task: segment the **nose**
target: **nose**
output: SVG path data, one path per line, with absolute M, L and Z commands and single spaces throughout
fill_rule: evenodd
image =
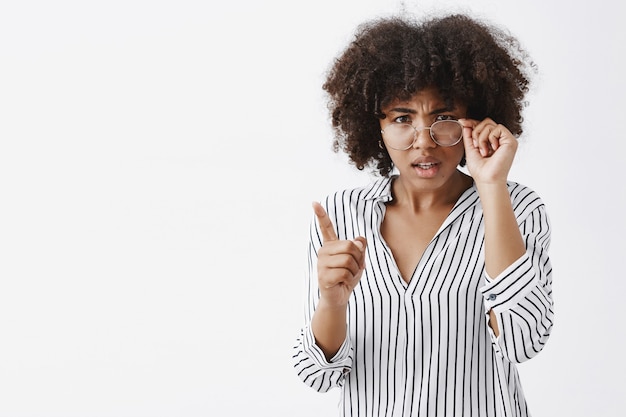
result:
M 415 136 L 414 141 L 412 146 L 416 149 L 425 148 L 433 148 L 437 146 L 431 137 L 430 132 L 430 127 L 424 127 L 420 128 L 415 128 Z

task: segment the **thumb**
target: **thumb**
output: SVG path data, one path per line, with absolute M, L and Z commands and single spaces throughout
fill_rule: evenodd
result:
M 366 240 L 364 237 L 358 237 L 353 240 L 353 243 L 358 247 L 361 252 L 364 252 L 364 250 L 366 246 L 367 241 Z
M 465 132 L 469 129 L 464 129 L 463 139 L 463 143 L 465 151 L 466 160 L 469 161 L 470 159 L 474 160 L 478 156 L 480 156 L 480 152 L 478 148 L 476 143 L 473 138 L 471 132 Z
M 353 240 L 354 243 L 361 252 L 361 255 L 360 266 L 362 270 L 365 266 L 365 250 L 367 243 L 366 239 L 363 237 L 358 237 Z

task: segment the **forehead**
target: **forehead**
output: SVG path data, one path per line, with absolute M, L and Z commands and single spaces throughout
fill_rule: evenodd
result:
M 436 88 L 426 88 L 415 93 L 408 97 L 397 97 L 391 100 L 383 106 L 383 109 L 390 109 L 396 107 L 412 107 L 417 106 L 422 107 L 426 105 L 440 105 L 444 104 L 444 100 Z
M 437 89 L 433 87 L 423 89 L 407 97 L 396 98 L 381 106 L 381 110 L 385 113 L 391 111 L 394 109 L 413 109 L 417 111 L 425 111 L 429 112 L 437 110 L 439 111 L 446 110 L 448 111 L 457 110 L 465 111 L 465 106 L 460 103 L 454 102 L 447 102 Z

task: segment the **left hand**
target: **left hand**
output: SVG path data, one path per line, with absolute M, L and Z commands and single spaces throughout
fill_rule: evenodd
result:
M 463 127 L 463 139 L 468 170 L 476 183 L 505 184 L 517 150 L 518 142 L 511 132 L 504 126 L 495 122 L 490 117 L 480 121 L 469 119 L 459 119 Z

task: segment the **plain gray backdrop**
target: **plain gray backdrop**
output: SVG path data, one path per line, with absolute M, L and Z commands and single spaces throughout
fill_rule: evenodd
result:
M 533 416 L 619 416 L 626 407 L 624 354 L 626 193 L 623 178 L 625 127 L 624 4 L 610 0 L 565 2 L 500 0 L 398 2 L 378 0 L 261 1 L 215 2 L 182 0 L 38 1 L 1 1 L 0 7 L 0 416 L 310 416 L 334 416 L 339 393 L 317 394 L 300 382 L 291 366 L 291 349 L 302 323 L 302 296 L 307 231 L 312 214 L 310 203 L 337 189 L 364 184 L 373 178 L 368 172 L 359 172 L 331 150 L 331 133 L 321 86 L 326 70 L 362 21 L 404 10 L 421 16 L 446 10 L 466 12 L 510 29 L 532 56 L 538 68 L 525 114 L 526 128 L 510 178 L 536 190 L 546 202 L 553 227 L 552 251 L 556 321 L 552 337 L 541 355 L 518 367 Z

